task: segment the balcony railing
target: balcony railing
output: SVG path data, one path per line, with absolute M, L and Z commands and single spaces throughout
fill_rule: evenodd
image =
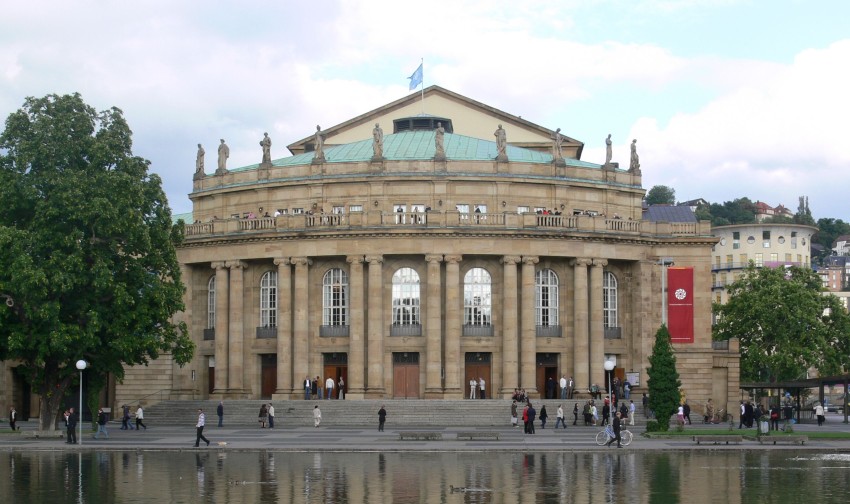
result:
M 622 327 L 604 327 L 604 339 L 622 339 Z
M 536 337 L 562 337 L 562 327 L 559 325 L 536 325 Z
M 403 336 L 418 337 L 422 335 L 422 328 L 421 324 L 392 324 L 390 327 L 390 336 Z
M 462 335 L 470 337 L 492 337 L 494 334 L 493 325 L 476 325 L 464 324 L 462 328 Z
M 215 340 L 215 328 L 205 328 L 203 331 L 203 340 L 207 341 L 214 340 Z
M 715 350 L 728 350 L 729 348 L 729 340 L 721 340 L 719 341 L 712 341 L 712 349 Z
M 256 327 L 256 338 L 261 339 L 272 339 L 277 338 L 277 327 Z
M 320 337 L 349 337 L 349 325 L 321 325 L 320 328 Z

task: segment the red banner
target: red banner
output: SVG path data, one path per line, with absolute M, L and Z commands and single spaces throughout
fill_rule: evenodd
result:
M 669 267 L 667 273 L 668 329 L 673 343 L 694 343 L 694 313 L 693 294 L 694 272 L 692 267 Z

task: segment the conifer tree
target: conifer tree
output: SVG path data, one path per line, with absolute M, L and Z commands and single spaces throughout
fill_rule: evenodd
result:
M 659 424 L 662 430 L 668 430 L 670 417 L 677 407 L 680 401 L 680 390 L 681 383 L 676 367 L 676 360 L 670 340 L 670 335 L 666 325 L 662 324 L 656 334 L 656 339 L 651 356 L 649 358 L 650 366 L 647 370 L 649 394 L 649 408 L 654 411 Z

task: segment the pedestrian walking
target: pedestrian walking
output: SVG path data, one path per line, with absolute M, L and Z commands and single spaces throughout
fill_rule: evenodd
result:
M 617 447 L 621 449 L 621 416 L 619 410 L 614 417 L 612 428 L 613 426 L 614 437 L 609 440 L 606 446 L 610 447 L 615 440 L 617 443 Z
M 333 392 L 335 385 L 335 381 L 333 378 L 329 377 L 326 380 L 325 385 L 325 389 L 327 397 L 328 401 L 329 400 L 333 399 Z
M 9 420 L 10 426 L 12 431 L 15 431 L 16 429 L 17 414 L 14 406 L 10 407 Z
M 133 424 L 131 422 L 131 418 L 130 409 L 128 405 L 124 404 L 122 407 L 122 425 L 121 430 L 134 430 Z
M 541 429 L 545 429 L 545 425 L 548 418 L 548 414 L 546 410 L 545 404 L 544 404 L 541 409 L 539 416 L 541 423 Z
M 535 434 L 534 422 L 536 418 L 536 411 L 531 403 L 529 401 L 527 410 L 528 424 L 529 434 Z
M 383 432 L 387 413 L 385 409 L 385 406 L 382 404 L 381 408 L 379 409 L 378 414 L 379 423 L 378 430 L 379 432 Z
M 814 414 L 815 414 L 817 418 L 817 422 L 818 426 L 822 426 L 825 420 L 824 409 L 822 405 L 823 404 L 818 403 L 817 404 L 814 409 Z
M 194 446 L 198 447 L 201 440 L 205 441 L 207 446 L 209 446 L 210 442 L 203 434 L 205 423 L 205 415 L 202 408 L 198 408 L 198 417 L 196 425 L 196 441 Z
M 269 428 L 272 429 L 274 428 L 274 417 L 275 413 L 273 405 L 270 402 L 268 405 L 268 420 Z
M 579 414 L 578 403 L 576 403 L 578 402 L 574 403 L 574 407 L 573 411 L 574 419 L 573 426 L 577 425 L 577 421 L 578 415 Z
M 141 404 L 139 404 L 137 409 L 135 413 L 135 422 L 136 430 L 138 431 L 140 426 L 144 428 L 146 432 L 147 426 L 143 423 L 144 417 L 144 412 Z
M 267 404 L 263 403 L 260 408 L 258 416 L 258 420 L 261 428 L 265 428 L 268 417 L 268 413 Z
M 220 401 L 217 407 L 218 425 L 218 427 L 223 427 L 223 422 L 224 410 L 223 401 Z
M 634 426 L 636 407 L 633 400 L 629 399 L 629 424 L 630 426 Z
M 94 439 L 99 439 L 99 436 L 102 432 L 108 440 L 109 436 L 106 427 L 108 421 L 108 417 L 107 413 L 102 409 L 104 408 L 99 408 L 98 412 L 97 421 L 98 429 L 95 435 L 94 434 Z
M 314 423 L 314 427 L 318 428 L 320 424 L 322 419 L 322 415 L 318 405 L 315 405 L 313 413 Z
M 564 429 L 566 429 L 566 424 L 564 420 L 564 412 L 562 407 L 559 403 L 556 413 L 556 424 L 554 428 L 554 429 L 558 429 L 559 424 L 563 426 Z
M 684 418 L 687 422 L 688 425 L 691 425 L 691 421 L 690 416 L 691 409 L 690 406 L 686 400 L 683 405 L 683 412 Z

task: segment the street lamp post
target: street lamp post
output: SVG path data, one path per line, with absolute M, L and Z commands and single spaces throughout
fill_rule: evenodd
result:
M 82 440 L 83 436 L 82 432 L 83 414 L 83 370 L 87 369 L 87 364 L 85 360 L 81 359 L 76 362 L 76 367 L 80 372 L 80 385 L 79 416 L 79 428 L 80 430 L 78 443 L 82 446 Z
M 605 371 L 608 379 L 608 396 L 612 409 L 613 407 L 613 397 L 611 391 L 611 373 L 615 367 L 614 361 L 610 359 L 606 359 L 603 365 Z

